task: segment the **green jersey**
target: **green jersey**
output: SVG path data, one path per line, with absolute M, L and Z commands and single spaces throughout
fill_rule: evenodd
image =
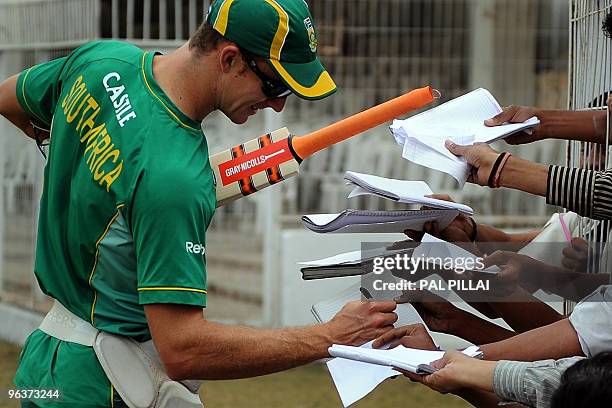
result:
M 39 217 L 35 273 L 43 291 L 60 302 L 68 309 L 100 330 L 132 337 L 139 341 L 149 340 L 150 336 L 143 308 L 143 304 L 170 303 L 204 307 L 206 303 L 205 233 L 216 207 L 213 175 L 208 159 L 208 147 L 200 126 L 181 112 L 158 86 L 153 75 L 153 54 L 123 42 L 94 42 L 82 46 L 66 57 L 33 67 L 21 73 L 17 85 L 17 98 L 26 112 L 52 129 Z M 30 351 L 56 347 L 50 339 L 28 339 L 22 358 L 22 366 Z M 33 375 L 20 367 L 16 380 L 18 386 L 41 387 Z M 78 358 L 78 353 L 64 353 L 63 359 Z M 36 340 L 37 346 L 30 346 Z

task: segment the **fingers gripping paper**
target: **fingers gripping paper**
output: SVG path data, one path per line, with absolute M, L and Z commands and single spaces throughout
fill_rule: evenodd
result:
M 454 177 L 462 188 L 469 175 L 470 167 L 462 157 L 454 156 L 444 145 L 445 140 L 450 140 L 459 145 L 471 145 L 475 143 L 491 143 L 515 133 L 537 125 L 540 121 L 534 117 L 522 123 L 512 123 L 491 127 L 484 126 L 484 121 L 502 112 L 502 108 L 487 89 L 480 88 L 405 120 L 395 120 L 390 129 L 397 143 L 403 147 L 403 157 L 412 162 L 436 170 L 444 172 Z

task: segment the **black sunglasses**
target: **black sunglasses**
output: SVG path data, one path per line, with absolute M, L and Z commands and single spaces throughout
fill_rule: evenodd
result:
M 258 77 L 262 82 L 262 90 L 265 96 L 269 98 L 280 98 L 288 96 L 292 91 L 281 80 L 273 79 L 264 74 L 258 67 L 254 56 L 241 48 L 241 52 L 250 68 Z

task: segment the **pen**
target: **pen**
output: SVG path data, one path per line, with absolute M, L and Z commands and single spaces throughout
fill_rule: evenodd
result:
M 571 243 L 572 236 L 561 212 L 558 213 L 558 214 L 561 226 L 566 239 L 568 243 Z
M 374 299 L 370 292 L 365 288 L 364 287 L 360 287 L 360 289 L 359 289 L 362 295 L 368 300 L 372 300 Z

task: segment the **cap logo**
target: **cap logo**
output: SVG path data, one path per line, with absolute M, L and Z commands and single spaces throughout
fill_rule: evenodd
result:
M 309 17 L 307 17 L 304 21 L 305 26 L 307 30 L 307 34 L 309 41 L 309 46 L 312 52 L 314 53 L 316 52 L 318 43 L 315 32 L 314 27 Z

